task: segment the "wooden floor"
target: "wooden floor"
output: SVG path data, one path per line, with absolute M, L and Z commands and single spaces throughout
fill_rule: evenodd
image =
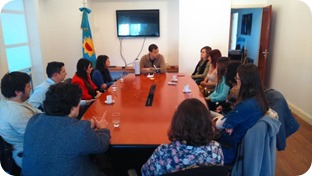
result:
M 295 176 L 304 174 L 310 168 L 312 160 L 312 126 L 301 119 L 297 117 L 296 118 L 300 124 L 300 126 L 299 130 L 292 135 L 288 138 L 287 137 L 286 149 L 283 151 L 277 151 L 276 162 L 276 170 L 275 175 L 278 176 Z

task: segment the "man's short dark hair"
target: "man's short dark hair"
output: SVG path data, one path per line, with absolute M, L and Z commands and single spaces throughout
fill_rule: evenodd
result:
M 152 44 L 148 47 L 148 51 L 151 52 L 154 50 L 158 49 L 158 46 L 156 44 Z
M 46 73 L 49 78 L 51 78 L 52 77 L 54 73 L 60 73 L 64 64 L 63 62 L 58 62 L 54 61 L 49 63 L 48 64 L 46 68 Z
M 70 114 L 72 108 L 78 106 L 82 95 L 82 91 L 80 87 L 78 85 L 67 83 L 59 83 L 49 87 L 49 89 L 46 93 L 46 97 L 43 103 L 44 108 L 45 112 L 47 115 L 58 116 L 65 116 Z
M 27 73 L 19 72 L 12 72 L 10 73 L 6 73 L 3 77 L 1 81 L 1 93 L 2 93 L 4 97 L 9 98 L 16 97 L 16 91 L 24 92 L 25 90 L 26 85 L 30 82 L 31 78 Z

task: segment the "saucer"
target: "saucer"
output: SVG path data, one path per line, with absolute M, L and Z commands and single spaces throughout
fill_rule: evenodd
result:
M 167 83 L 169 84 L 167 85 L 176 85 L 177 83 L 172 81 Z
M 111 103 L 108 103 L 107 100 L 103 101 L 107 104 L 113 104 L 115 101 L 113 99 Z
M 190 93 L 192 91 L 190 90 L 186 91 L 184 90 L 182 91 L 185 93 Z

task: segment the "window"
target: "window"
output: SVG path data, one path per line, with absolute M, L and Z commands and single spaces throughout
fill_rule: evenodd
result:
M 5 58 L 1 58 L 6 60 L 7 66 L 9 72 L 15 71 L 19 71 L 27 69 L 31 69 L 32 66 L 31 61 L 30 51 L 28 39 L 28 34 L 26 21 L 23 0 L 15 0 L 6 4 L 3 8 L 0 15 L 0 25 L 2 29 L 2 36 L 3 40 L 1 46 L 4 46 Z

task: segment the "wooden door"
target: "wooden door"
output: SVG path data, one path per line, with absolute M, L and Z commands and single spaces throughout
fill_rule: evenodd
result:
M 264 7 L 262 13 L 262 22 L 261 27 L 260 42 L 258 58 L 258 67 L 260 71 L 262 82 L 265 87 L 268 82 L 266 79 L 267 77 L 266 73 L 267 73 L 266 67 L 267 69 L 267 61 L 269 52 L 269 48 L 270 30 L 271 19 L 272 9 L 272 5 L 266 7 Z

